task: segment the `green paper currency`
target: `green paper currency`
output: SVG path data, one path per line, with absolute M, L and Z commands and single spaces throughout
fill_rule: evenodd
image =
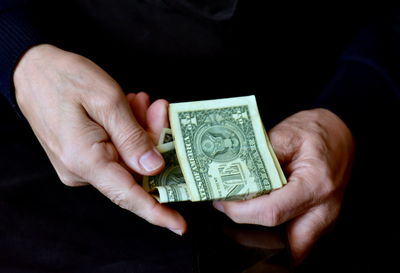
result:
M 143 188 L 149 192 L 161 203 L 184 201 L 230 200 L 240 200 L 252 198 L 282 187 L 286 182 L 285 178 L 262 124 L 254 96 L 170 104 L 169 115 L 171 129 L 164 129 L 161 134 L 157 148 L 162 153 L 166 163 L 165 169 L 158 175 L 143 178 Z

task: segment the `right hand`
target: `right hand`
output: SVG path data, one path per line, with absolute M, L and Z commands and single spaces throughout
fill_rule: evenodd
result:
M 47 154 L 62 182 L 69 186 L 76 186 L 91 184 L 116 204 L 136 214 L 153 224 L 165 227 L 178 234 L 183 234 L 186 229 L 186 222 L 179 213 L 164 205 L 160 204 L 138 185 L 130 172 L 142 175 L 153 175 L 161 171 L 164 166 L 164 162 L 149 135 L 135 118 L 130 106 L 119 85 L 104 71 L 88 59 L 50 45 L 38 45 L 27 51 L 21 59 L 14 72 L 14 81 L 17 103 Z M 145 115 L 142 110 L 147 111 L 149 117 L 163 116 L 155 114 L 166 110 L 166 102 L 153 103 L 149 108 L 145 97 L 137 95 L 136 102 L 130 104 L 141 109 L 132 110 L 139 115 Z M 167 121 L 152 121 L 148 124 L 159 124 Z

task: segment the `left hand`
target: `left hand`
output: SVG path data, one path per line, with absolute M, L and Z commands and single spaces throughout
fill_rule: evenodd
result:
M 267 226 L 275 226 L 290 220 L 288 227 L 288 239 L 294 262 L 298 264 L 306 255 L 313 244 L 325 230 L 329 228 L 338 216 L 344 191 L 349 177 L 353 155 L 354 145 L 352 136 L 346 125 L 333 113 L 324 109 L 315 109 L 299 112 L 286 119 L 272 129 L 269 133 L 270 140 L 276 154 L 288 178 L 288 184 L 282 188 L 271 193 L 251 200 L 241 201 L 234 201 L 214 202 L 214 206 L 236 222 L 241 223 L 257 224 Z

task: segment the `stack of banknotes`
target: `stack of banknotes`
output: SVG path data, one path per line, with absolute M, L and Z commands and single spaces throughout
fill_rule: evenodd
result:
M 282 187 L 287 182 L 269 141 L 258 111 L 256 100 L 254 96 L 179 103 L 171 103 L 169 109 L 169 117 L 171 128 L 166 128 L 162 131 L 157 148 L 162 154 L 166 163 L 165 169 L 159 175 L 143 177 L 143 188 L 150 193 L 161 203 L 184 201 L 231 200 L 242 200 L 252 198 Z

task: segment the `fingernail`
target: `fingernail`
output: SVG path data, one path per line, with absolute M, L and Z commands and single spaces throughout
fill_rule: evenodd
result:
M 214 208 L 220 211 L 220 212 L 224 212 L 224 208 L 222 204 L 219 202 L 213 202 L 213 204 Z
M 147 172 L 151 172 L 160 168 L 164 163 L 163 159 L 160 153 L 159 153 L 155 148 L 151 150 L 142 155 L 139 161 L 141 165 Z
M 183 233 L 182 230 L 179 229 L 169 228 L 168 229 L 178 235 L 182 236 Z

